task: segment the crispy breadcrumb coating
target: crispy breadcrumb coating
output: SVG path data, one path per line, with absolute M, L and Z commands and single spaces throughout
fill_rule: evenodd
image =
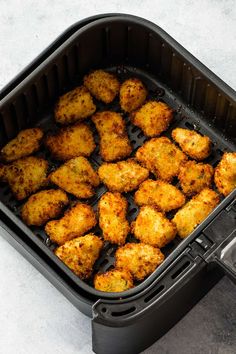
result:
M 91 93 L 93 96 L 107 104 L 113 101 L 116 96 L 119 92 L 119 89 L 120 85 L 118 79 L 113 74 L 106 72 L 102 70 L 96 70 L 84 77 L 84 84 Z
M 142 81 L 136 78 L 131 78 L 122 83 L 120 90 L 120 105 L 122 109 L 126 112 L 130 112 L 135 110 L 141 106 L 144 102 L 147 96 L 147 90 Z
M 157 267 L 159 265 L 164 261 L 164 256 L 160 249 L 147 244 L 141 243 L 128 243 L 122 247 L 118 248 L 115 255 L 116 260 L 115 265 L 118 268 L 124 269 L 127 271 L 129 271 L 136 280 L 142 280 L 153 272 Z
M 100 154 L 103 160 L 109 162 L 113 161 L 120 160 L 130 155 L 132 151 L 132 147 L 130 142 L 126 131 L 125 122 L 120 114 L 115 112 L 109 111 L 102 111 L 104 112 L 99 112 L 92 116 L 92 120 L 95 125 L 100 137 Z
M 4 165 L 0 163 L 0 182 L 7 182 L 6 177 L 6 172 L 5 167 L 7 166 L 4 166 Z
M 5 145 L 1 150 L 0 154 L 0 158 L 4 161 L 7 162 L 11 162 L 20 158 L 30 155 L 38 150 L 39 150 L 41 140 L 43 136 L 43 131 L 39 128 L 30 128 L 32 129 L 27 129 L 20 131 L 16 137 Z
M 47 178 L 48 162 L 42 158 L 30 156 L 15 161 L 10 164 L 5 166 L 5 176 L 4 178 L 7 182 L 14 195 L 17 200 L 21 200 L 27 197 L 38 190 L 42 187 L 47 185 Z
M 136 155 L 137 160 L 145 167 L 151 171 L 156 177 L 164 180 L 168 182 L 172 180 L 174 176 L 177 176 L 179 172 L 180 166 L 183 162 L 187 160 L 186 155 L 179 149 L 166 137 L 161 137 L 159 138 L 153 138 L 146 142 L 137 150 Z
M 116 192 L 114 193 L 110 192 L 106 192 L 101 198 L 98 205 L 99 215 L 99 225 L 103 232 L 103 236 L 104 240 L 108 241 L 115 244 L 122 245 L 124 244 L 127 236 L 130 230 L 129 224 L 127 220 L 126 221 L 126 216 L 128 205 L 127 199 L 120 194 L 121 193 Z
M 29 197 L 29 198 L 22 208 L 21 215 L 23 220 L 27 225 L 31 225 L 40 226 L 44 224 L 51 219 L 55 218 L 59 216 L 63 209 L 69 202 L 69 200 L 65 192 L 60 190 L 56 190 L 50 189 L 52 190 L 44 190 L 37 193 Z
M 181 128 L 177 128 L 172 131 L 172 138 L 179 144 L 181 148 L 186 154 L 192 158 L 200 161 L 206 158 L 210 155 L 211 151 L 211 141 L 209 137 L 207 136 L 203 136 L 196 132 L 191 130 Z
M 98 258 L 100 253 L 103 246 L 102 240 L 94 234 L 90 233 L 82 237 L 77 237 L 72 240 L 65 242 L 65 244 L 57 248 L 55 252 L 56 256 L 67 266 L 81 279 L 89 279 L 93 271 L 93 267 L 95 262 Z
M 150 205 L 146 205 L 141 207 L 138 215 L 135 221 L 131 225 L 131 231 L 135 236 L 138 239 L 142 242 L 157 247 L 161 248 L 165 246 L 169 243 L 175 238 L 177 231 L 175 225 L 169 220 L 165 217 L 163 213 L 159 212 L 155 206 Z
M 179 174 L 178 176 L 182 190 L 188 196 L 190 196 L 200 192 L 203 188 L 211 187 L 214 170 L 212 166 L 208 164 L 198 163 L 194 161 L 187 161 L 187 162 L 183 164 L 180 168 Z
M 131 274 L 127 271 L 123 269 L 113 269 L 103 273 L 99 273 L 95 275 L 94 280 L 94 285 L 95 289 L 102 291 L 109 292 L 122 292 L 130 289 L 134 286 L 133 281 Z
M 184 238 L 191 234 L 194 229 L 210 214 L 220 201 L 218 194 L 209 188 L 204 188 L 200 193 L 195 196 L 176 213 L 172 221 L 176 225 L 180 238 Z
M 65 242 L 70 240 L 76 237 L 81 236 L 94 227 L 97 223 L 96 216 L 91 206 L 86 204 L 79 203 L 69 210 L 67 210 L 62 218 L 58 220 L 53 220 L 48 222 L 45 227 L 45 231 L 52 241 L 60 245 L 64 244 Z
M 135 194 L 134 198 L 135 202 L 138 206 L 149 205 L 155 205 L 159 210 L 163 212 L 167 212 L 171 210 L 179 208 L 184 205 L 185 201 L 185 197 L 183 193 L 179 189 L 172 185 L 166 182 L 159 180 L 153 181 L 155 180 L 148 179 L 141 184 Z
M 133 159 L 129 159 L 126 161 L 122 161 L 115 163 L 105 163 L 100 166 L 98 170 L 98 173 L 101 180 L 107 187 L 110 191 L 125 192 L 129 192 L 137 188 L 144 180 L 148 178 L 149 172 L 147 169 L 141 166 Z
M 224 153 L 224 154 L 220 162 L 217 166 L 215 170 L 214 180 L 216 185 L 219 192 L 226 196 L 231 193 L 235 187 L 236 189 L 236 152 L 227 152 L 229 153 Z
M 82 156 L 88 157 L 92 153 L 96 146 L 94 141 L 92 131 L 86 124 L 80 123 L 60 129 L 56 134 L 50 135 L 45 139 L 45 145 L 50 152 L 53 158 L 59 160 L 65 161 L 75 157 Z
M 146 136 L 151 137 L 159 136 L 163 132 L 168 129 L 170 123 L 173 118 L 173 111 L 166 103 L 154 101 L 150 101 L 145 104 L 138 110 L 131 114 L 131 120 L 133 124 L 137 126 L 143 131 Z
M 60 97 L 55 107 L 55 119 L 57 123 L 64 124 L 69 124 L 84 120 L 90 116 L 96 111 L 96 107 L 94 103 L 91 95 L 87 88 L 83 86 L 80 86 L 67 93 Z
M 79 198 L 89 198 L 93 196 L 95 192 L 93 187 L 97 187 L 99 184 L 99 178 L 96 172 L 93 168 L 90 163 L 86 158 L 81 156 L 82 157 L 77 157 L 68 161 L 63 165 L 59 167 L 56 171 L 52 172 L 49 177 L 52 182 L 67 192 L 72 194 Z

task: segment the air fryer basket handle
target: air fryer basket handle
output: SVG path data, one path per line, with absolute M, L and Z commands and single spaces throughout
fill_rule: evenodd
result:
M 212 258 L 212 262 L 216 263 L 232 281 L 236 284 L 236 230 L 234 230 L 231 235 L 227 238 L 223 244 L 219 246 Z
M 236 188 L 228 197 L 229 202 L 226 206 L 213 220 L 203 231 L 203 234 L 211 240 L 212 244 L 212 252 L 210 249 L 203 258 L 211 268 L 211 265 L 216 266 L 224 273 L 236 284 Z

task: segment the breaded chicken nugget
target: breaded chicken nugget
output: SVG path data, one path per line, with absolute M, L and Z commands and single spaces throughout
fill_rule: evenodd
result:
M 0 182 L 7 182 L 6 178 L 6 174 L 5 167 L 4 165 L 0 163 Z
M 64 124 L 68 124 L 73 123 L 77 121 L 81 121 L 92 115 L 96 111 L 96 107 L 93 101 L 92 97 L 86 87 L 80 86 L 67 93 L 60 97 L 55 107 L 55 119 L 57 123 Z
M 155 181 L 150 179 L 148 179 L 141 184 L 135 194 L 134 198 L 135 202 L 138 206 L 149 205 L 155 205 L 160 211 L 167 212 L 174 209 L 180 208 L 185 202 L 185 197 L 183 193 L 179 189 L 172 185 L 166 182 L 159 180 Z
M 122 83 L 120 90 L 120 105 L 122 109 L 126 112 L 130 112 L 135 110 L 141 106 L 144 102 L 147 96 L 147 90 L 144 85 L 139 79 L 135 78 L 131 78 Z
M 163 132 L 167 129 L 173 117 L 173 112 L 171 108 L 166 104 L 162 102 L 150 101 L 145 104 L 138 110 L 131 114 L 131 120 L 133 124 L 139 127 L 143 131 L 146 136 L 151 137 L 159 136 Z
M 186 129 L 181 128 L 177 128 L 172 131 L 172 137 L 180 146 L 183 151 L 192 158 L 198 160 L 202 160 L 206 158 L 210 155 L 211 151 L 211 142 L 210 138 L 206 136 L 202 136 L 198 133 L 194 131 Z
M 109 292 L 122 292 L 132 288 L 134 286 L 133 281 L 131 274 L 127 271 L 123 269 L 112 269 L 112 270 L 102 273 L 96 274 L 94 278 L 94 285 L 95 289 L 102 291 Z
M 59 167 L 56 171 L 52 172 L 49 177 L 52 182 L 69 193 L 73 194 L 78 198 L 89 198 L 94 195 L 94 191 L 93 187 L 99 186 L 99 178 L 97 174 L 93 169 L 90 163 L 86 158 L 82 157 L 77 157 L 68 161 L 63 165 Z
M 126 130 L 125 123 L 121 115 L 118 113 L 110 111 L 105 111 L 96 113 L 92 118 L 100 137 L 100 154 L 103 160 L 108 161 L 113 161 L 120 160 L 130 155 L 132 151 L 131 143 L 130 142 Z
M 194 161 L 186 161 L 180 168 L 179 174 L 178 176 L 182 190 L 186 195 L 190 196 L 200 192 L 203 189 L 211 186 L 214 171 L 212 166 L 208 164 L 198 163 Z
M 0 154 L 0 158 L 6 162 L 10 162 L 29 155 L 35 152 L 39 149 L 40 145 L 40 142 L 43 136 L 43 131 L 39 128 L 34 128 L 30 129 L 27 129 L 20 131 L 16 137 L 5 145 L 1 150 Z
M 92 132 L 90 128 L 85 124 L 81 123 L 77 124 L 59 130 L 56 134 L 48 136 L 45 140 L 45 145 L 49 150 L 52 155 L 52 157 L 56 159 L 65 161 L 78 156 L 83 156 L 87 157 L 91 155 L 96 146 L 94 141 Z
M 21 215 L 23 220 L 27 225 L 31 225 L 40 226 L 44 224 L 49 220 L 55 218 L 59 216 L 63 209 L 69 202 L 69 200 L 65 192 L 60 190 L 56 190 L 50 189 L 52 190 L 44 190 L 37 193 L 29 197 L 29 198 L 22 208 Z
M 115 76 L 115 75 L 109 73 L 102 70 L 96 70 L 84 77 L 84 84 L 91 93 L 93 96 L 107 104 L 113 101 L 116 95 L 118 94 L 120 85 L 118 80 Z
M 164 256 L 160 249 L 147 244 L 141 243 L 128 243 L 122 247 L 118 248 L 115 255 L 116 260 L 115 264 L 117 268 L 125 269 L 125 270 L 129 271 L 136 280 L 143 280 L 147 276 L 151 274 L 157 267 L 159 265 L 164 261 Z
M 133 159 L 129 159 L 126 161 L 122 161 L 115 163 L 105 163 L 100 166 L 98 170 L 98 173 L 101 180 L 107 187 L 110 191 L 125 192 L 129 192 L 137 188 L 144 180 L 148 178 L 149 172 L 147 169 L 141 166 Z
M 58 220 L 53 220 L 48 222 L 45 227 L 45 231 L 53 242 L 55 242 L 60 245 L 64 244 L 65 242 L 70 240 L 76 237 L 81 236 L 95 226 L 97 222 L 95 214 L 91 206 L 86 204 L 79 203 L 66 212 L 62 218 Z
M 215 170 L 214 180 L 219 192 L 226 196 L 235 188 L 236 188 L 236 152 L 227 152 L 229 153 L 224 153 L 224 154 L 220 162 L 217 166 Z
M 218 194 L 209 188 L 204 188 L 200 193 L 195 196 L 177 212 L 172 220 L 172 222 L 176 225 L 178 233 L 181 238 L 185 238 L 209 215 L 219 202 L 219 198 Z
M 136 155 L 137 160 L 145 167 L 151 171 L 156 177 L 162 179 L 166 181 L 171 181 L 179 172 L 180 166 L 183 162 L 187 160 L 186 155 L 179 149 L 166 137 L 161 137 L 159 138 L 153 138 L 146 142 L 137 150 Z
M 104 240 L 108 241 L 115 244 L 122 245 L 124 244 L 127 236 L 130 230 L 129 224 L 127 220 L 126 221 L 126 216 L 128 205 L 126 198 L 121 195 L 121 194 L 117 192 L 113 193 L 112 192 L 108 192 L 103 195 L 99 201 L 98 207 L 99 213 L 99 225 L 103 232 L 103 236 Z
M 98 258 L 100 253 L 103 246 L 103 243 L 101 239 L 95 235 L 91 233 L 86 235 L 82 237 L 78 237 L 72 240 L 68 241 L 63 245 L 57 248 L 55 252 L 56 256 L 77 275 L 80 279 L 88 279 L 91 275 L 93 271 L 93 267 L 95 262 Z
M 14 161 L 9 165 L 5 166 L 5 179 L 9 185 L 14 195 L 17 200 L 21 200 L 36 192 L 39 189 L 47 184 L 47 178 L 48 162 L 42 158 L 30 156 Z
M 118 135 L 119 136 L 123 137 L 125 131 L 126 134 L 125 126 L 125 122 L 122 117 L 121 114 L 113 111 L 101 111 L 103 112 L 98 112 L 93 115 L 92 117 L 92 121 L 93 121 L 100 136 L 109 135 L 114 133 Z
M 177 231 L 175 225 L 169 220 L 165 217 L 163 213 L 159 212 L 155 206 L 150 205 L 146 205 L 141 207 L 138 215 L 135 221 L 131 225 L 131 231 L 135 236 L 138 239 L 145 244 L 149 244 L 153 246 L 161 248 L 165 246 L 175 238 Z

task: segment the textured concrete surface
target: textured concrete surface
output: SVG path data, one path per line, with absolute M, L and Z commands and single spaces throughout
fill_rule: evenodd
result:
M 84 1 L 76 0 L 46 0 L 37 1 L 29 0 L 0 0 L 0 89 L 63 31 L 74 22 L 91 15 L 108 12 L 119 12 L 135 14 L 146 18 L 158 24 L 232 87 L 236 88 L 236 0 L 219 1 L 215 0 L 183 1 L 165 0 L 119 0 Z M 91 353 L 91 333 L 90 320 L 80 313 L 42 276 L 0 236 L 0 311 L 1 315 L 0 328 L 0 354 L 37 354 L 47 353 L 86 354 Z M 236 290 L 229 280 L 225 278 L 173 328 L 163 337 L 145 352 L 145 354 L 157 353 L 164 354 L 236 354 Z

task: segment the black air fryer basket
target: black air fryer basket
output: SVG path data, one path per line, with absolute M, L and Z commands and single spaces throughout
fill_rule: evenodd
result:
M 46 132 L 55 129 L 52 117 L 54 104 L 58 96 L 81 83 L 82 77 L 92 69 L 103 68 L 111 72 L 115 72 L 121 80 L 135 76 L 141 78 L 151 92 L 151 96 L 168 104 L 176 111 L 171 130 L 177 126 L 193 129 L 210 137 L 213 142 L 213 151 L 207 162 L 216 167 L 224 151 L 236 151 L 236 93 L 190 54 L 159 27 L 141 18 L 128 15 L 108 14 L 89 18 L 72 26 L 8 85 L 0 92 L 0 146 L 4 145 L 25 127 L 41 126 Z M 19 215 L 22 203 L 15 201 L 6 185 L 0 185 L 0 225 L 5 231 L 6 239 L 16 248 L 65 295 L 79 310 L 92 317 L 93 351 L 103 354 L 138 353 L 150 345 L 170 328 L 226 273 L 234 280 L 236 279 L 236 194 L 235 190 L 219 204 L 203 223 L 198 226 L 190 236 L 183 240 L 177 237 L 164 251 L 166 259 L 151 276 L 131 290 L 121 293 L 105 293 L 95 290 L 90 283 L 85 283 L 73 274 L 53 253 L 54 246 L 39 228 L 30 229 L 20 220 Z M 115 248 L 106 245 L 101 258 L 96 265 L 96 270 L 107 270 L 113 265 Z M 135 149 L 142 145 L 146 138 L 139 129 L 126 121 L 129 136 Z M 132 194 L 128 194 L 129 210 L 129 219 L 133 220 L 137 214 L 137 207 L 134 203 Z M 97 167 L 102 163 L 96 150 L 91 157 L 92 163 Z M 98 198 L 107 190 L 101 186 L 97 194 Z M 119 110 L 117 101 L 110 105 L 110 109 Z M 96 209 L 97 201 L 95 197 L 89 203 Z M 98 109 L 104 109 L 103 104 L 98 104 Z M 170 136 L 170 130 L 164 135 Z

